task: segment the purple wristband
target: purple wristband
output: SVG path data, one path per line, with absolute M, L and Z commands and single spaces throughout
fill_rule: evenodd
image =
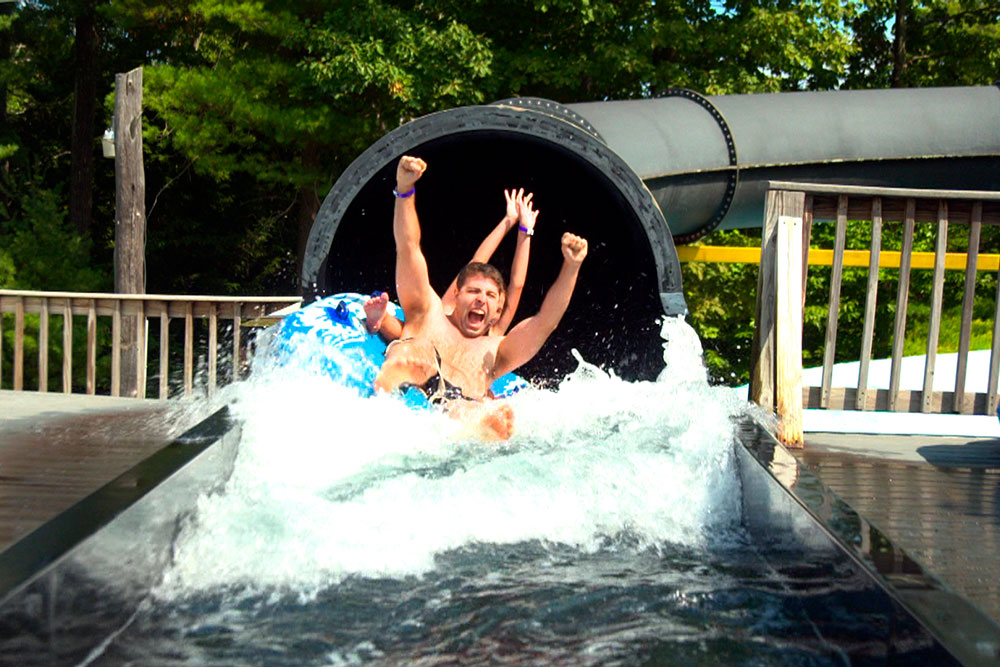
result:
M 533 236 L 534 232 L 534 228 L 528 228 L 522 225 L 519 225 L 519 231 L 523 232 L 524 233 L 528 236 Z
M 393 189 L 393 193 L 396 198 L 407 198 L 415 194 L 415 184 L 411 190 L 404 193 L 400 193 L 395 189 Z

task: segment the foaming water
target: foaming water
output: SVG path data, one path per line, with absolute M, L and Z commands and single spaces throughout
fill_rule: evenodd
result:
M 734 469 L 732 417 L 742 409 L 729 392 L 707 386 L 696 335 L 679 319 L 664 322 L 666 368 L 657 382 L 626 382 L 583 361 L 555 390 L 528 389 L 509 400 L 516 414 L 516 434 L 500 446 L 461 438 L 458 423 L 437 412 L 412 410 L 390 397 L 362 398 L 301 366 L 264 367 L 241 390 L 232 408 L 244 426 L 236 468 L 224 493 L 200 499 L 196 519 L 187 526 L 176 550 L 176 562 L 156 594 L 169 599 L 220 588 L 290 591 L 308 597 L 351 576 L 400 578 L 432 572 L 443 553 L 484 544 L 507 545 L 532 542 L 591 553 L 610 547 L 638 552 L 668 544 L 695 548 L 726 537 L 739 522 L 739 490 Z
M 251 380 L 230 390 L 231 409 L 243 424 L 234 472 L 223 490 L 201 498 L 176 535 L 170 560 L 152 595 L 136 600 L 105 581 L 121 579 L 123 551 L 113 545 L 132 544 L 143 526 L 121 525 L 105 552 L 107 567 L 85 566 L 64 576 L 79 597 L 130 610 L 127 620 L 99 633 L 96 614 L 81 614 L 61 641 L 88 647 L 77 665 L 311 665 L 480 663 L 501 661 L 537 664 L 847 664 L 855 656 L 877 662 L 887 656 L 884 630 L 905 635 L 912 630 L 887 622 L 881 602 L 850 559 L 835 549 L 779 543 L 758 546 L 743 532 L 733 421 L 747 409 L 729 389 L 708 386 L 698 338 L 679 318 L 663 322 L 665 369 L 656 382 L 627 382 L 578 358 L 578 368 L 553 389 L 528 389 L 512 397 L 517 433 L 502 445 L 464 439 L 457 423 L 437 412 L 411 410 L 390 397 L 361 398 L 313 372 L 316 350 L 301 349 L 278 365 L 265 344 Z M 19 664 L 53 664 L 46 648 L 18 650 Z

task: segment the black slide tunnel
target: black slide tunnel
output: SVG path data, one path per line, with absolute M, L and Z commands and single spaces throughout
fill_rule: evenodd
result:
M 418 184 L 417 207 L 422 229 L 422 244 L 435 290 L 442 292 L 505 213 L 504 188 L 523 188 L 534 193 L 535 206 L 540 210 L 525 289 L 515 321 L 537 311 L 561 264 L 560 237 L 566 230 L 588 238 L 590 247 L 572 303 L 559 329 L 524 372 L 525 376 L 557 378 L 576 366 L 569 351 L 576 347 L 588 361 L 612 368 L 627 379 L 652 378 L 662 367 L 658 320 L 665 313 L 685 313 L 679 264 L 669 228 L 648 189 L 629 166 L 580 118 L 563 106 L 543 100 L 531 99 L 452 109 L 420 118 L 392 131 L 365 151 L 339 178 L 323 203 L 310 234 L 303 265 L 303 291 L 307 296 L 349 291 L 386 290 L 394 297 L 393 190 L 397 160 L 406 153 L 426 159 L 429 168 Z M 492 261 L 507 276 L 515 244 L 512 236 L 503 243 Z

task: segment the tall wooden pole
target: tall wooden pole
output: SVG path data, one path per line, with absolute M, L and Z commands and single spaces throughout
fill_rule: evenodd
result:
M 137 68 L 129 72 L 117 74 L 114 116 L 116 203 L 114 265 L 115 291 L 119 293 L 140 294 L 145 292 L 144 248 L 145 244 L 145 187 L 142 148 L 141 112 L 142 108 L 142 68 Z M 137 335 L 142 327 L 141 340 L 145 340 L 144 323 L 136 314 L 122 318 L 120 337 L 121 360 L 118 366 L 121 372 L 120 393 L 126 396 L 144 395 L 139 386 L 139 380 L 145 374 L 139 372 L 138 364 L 145 359 Z

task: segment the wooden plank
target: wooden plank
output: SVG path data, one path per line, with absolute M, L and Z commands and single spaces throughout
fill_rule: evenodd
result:
M 768 181 L 765 185 L 771 189 L 778 190 L 791 190 L 817 194 L 853 195 L 886 197 L 940 199 L 959 199 L 993 201 L 1000 201 L 1000 192 L 992 191 L 895 188 L 844 185 L 819 184 L 815 183 L 780 181 Z
M 765 201 L 765 216 L 762 227 L 762 239 L 755 311 L 756 325 L 752 342 L 751 361 L 751 372 L 749 394 L 750 399 L 769 412 L 775 407 L 774 389 L 775 319 L 776 290 L 775 275 L 775 239 L 781 203 L 780 193 L 771 191 L 767 193 Z
M 910 259 L 912 252 L 915 222 L 914 218 L 915 200 L 909 199 L 906 205 L 906 214 L 904 222 L 904 235 L 901 250 L 902 261 L 900 267 L 896 304 L 897 304 L 893 338 L 890 374 L 890 391 L 889 410 L 895 410 L 899 390 L 902 359 L 902 352 L 904 347 L 908 302 L 908 292 L 910 277 Z
M 828 397 L 831 386 L 832 370 L 835 358 L 840 296 L 842 277 L 842 263 L 844 250 L 846 243 L 846 214 L 848 203 L 847 195 L 841 195 L 839 199 L 835 237 L 834 260 L 831 270 L 831 280 L 827 326 L 824 347 L 824 359 L 822 375 L 822 383 L 824 402 Z
M 871 213 L 872 228 L 871 233 L 871 261 L 869 265 L 864 319 L 863 323 L 862 344 L 859 367 L 859 376 L 857 390 L 858 409 L 862 409 L 865 404 L 871 355 L 873 343 L 874 327 L 876 313 L 879 270 L 879 258 L 881 247 L 882 223 L 882 203 L 880 197 L 873 198 Z
M 121 314 L 120 307 L 116 307 L 112 316 L 112 346 L 111 369 L 111 396 L 116 397 L 121 396 Z
M 978 254 L 981 232 L 982 202 L 976 202 L 973 209 L 972 220 L 969 227 L 968 262 L 966 269 L 960 331 L 959 347 L 957 361 L 954 411 L 962 414 L 965 397 L 965 392 L 968 358 L 971 336 L 971 327 L 976 283 Z
M 131 294 L 22 290 L 0 289 L 0 296 L 21 297 L 26 299 L 30 297 L 45 298 L 68 298 L 84 302 L 92 299 L 96 300 L 105 299 L 117 299 L 126 304 L 131 301 L 154 301 L 184 303 L 188 302 L 205 304 L 212 303 L 222 304 L 247 303 L 258 304 L 273 309 L 301 303 L 303 297 L 297 296 L 252 296 L 176 295 L 154 294 Z
M 96 327 L 97 323 L 96 300 L 90 299 L 90 305 L 87 311 L 87 346 L 86 377 L 86 390 L 88 394 L 93 395 L 96 393 Z
M 189 396 L 193 394 L 193 304 L 187 303 L 184 318 L 185 329 L 184 338 L 184 367 L 183 371 L 184 379 L 184 395 Z
M 965 224 L 970 222 L 972 205 L 975 200 L 955 199 L 949 198 L 949 221 L 953 224 Z M 814 209 L 814 220 L 835 220 L 837 201 L 835 196 L 817 194 Z M 915 219 L 917 223 L 935 223 L 937 218 L 937 204 L 940 199 L 916 199 Z M 883 200 L 883 221 L 903 220 L 906 199 L 885 196 Z M 870 197 L 852 196 L 848 212 L 848 219 L 864 218 L 870 208 Z M 983 202 L 983 225 L 1000 225 L 1000 202 Z
M 217 348 L 218 344 L 217 335 L 217 328 L 218 324 L 216 312 L 214 304 L 210 306 L 208 321 L 208 394 L 211 395 L 215 393 L 217 378 Z
M 48 372 L 49 350 L 49 302 L 47 298 L 43 302 L 39 317 L 38 352 L 38 371 L 39 375 L 38 384 L 38 391 L 43 393 L 48 391 Z
M 947 247 L 948 223 L 948 204 L 943 200 L 939 203 L 938 230 L 936 244 L 936 249 L 939 260 L 935 265 L 930 306 L 930 318 L 927 342 L 923 386 L 924 397 L 924 412 L 931 412 L 931 397 L 933 390 L 933 383 L 940 328 L 944 281 L 944 257 Z
M 784 192 L 783 196 L 782 211 L 789 212 L 798 208 L 799 215 L 783 215 L 779 217 L 776 238 L 776 258 L 777 292 L 775 340 L 776 372 L 775 392 L 776 410 L 779 420 L 778 437 L 788 447 L 803 447 L 802 412 L 802 306 L 803 212 L 805 194 Z
M 233 332 L 232 365 L 232 381 L 237 382 L 241 379 L 240 375 L 241 361 L 241 311 L 240 304 L 233 304 L 233 318 L 232 322 Z
M 802 276 L 802 300 L 803 320 L 806 301 L 808 277 L 808 270 L 810 259 L 810 254 L 811 236 L 813 220 L 813 196 L 807 193 L 804 200 L 803 221 L 803 245 Z
M 83 297 L 63 292 L 31 292 L 19 290 L 0 290 L 0 296 L 11 297 L 0 302 L 3 312 L 14 313 L 14 299 L 21 298 L 26 313 L 38 313 L 42 298 L 70 298 L 74 315 L 86 315 L 93 300 L 97 315 L 112 317 L 117 303 L 122 316 L 137 314 L 145 297 L 138 295 L 97 294 L 93 297 Z M 279 318 L 298 309 L 299 299 L 284 298 L 277 300 L 260 300 L 264 297 L 249 299 L 241 296 L 241 314 L 243 318 L 273 317 Z M 150 297 L 145 302 L 145 315 L 156 318 L 164 308 L 171 317 L 183 318 L 189 302 L 180 297 L 172 297 L 172 301 L 157 300 Z M 210 303 L 214 297 L 191 298 L 194 317 L 207 318 Z M 216 303 L 218 317 L 228 319 L 232 317 L 234 301 Z
M 160 343 L 159 358 L 159 399 L 168 399 L 169 383 L 169 324 L 170 318 L 165 310 L 160 313 L 160 332 L 159 339 Z
M 851 411 L 855 410 L 878 411 L 889 411 L 889 401 L 890 395 L 888 389 L 869 389 L 863 408 L 858 408 L 857 392 L 856 388 L 833 387 L 830 392 L 829 409 Z M 910 413 L 919 413 L 923 411 L 924 393 L 919 390 L 900 390 L 897 397 L 897 409 L 893 412 Z M 965 414 L 988 415 L 993 414 L 987 393 L 970 394 L 965 405 Z M 954 392 L 939 392 L 932 392 L 930 401 L 932 412 L 942 412 L 950 408 L 954 401 Z M 803 406 L 808 409 L 819 409 L 821 405 L 822 387 L 802 387 Z
M 993 321 L 990 364 L 987 393 L 990 406 L 997 407 L 998 372 L 1000 372 L 1000 276 L 998 274 Z
M 136 357 L 135 361 L 136 389 L 135 395 L 139 398 L 146 398 L 146 353 L 147 323 L 144 308 L 144 302 L 141 301 L 136 303 L 141 310 L 137 313 L 135 318 L 136 324 L 135 337 Z
M 15 305 L 14 353 L 13 370 L 14 374 L 13 381 L 13 390 L 23 390 L 24 352 L 24 336 L 25 316 L 23 299 L 15 299 Z
M 64 394 L 68 394 L 72 393 L 72 357 L 73 335 L 73 325 L 71 305 L 69 299 L 63 299 L 63 347 L 62 370 L 62 390 Z

